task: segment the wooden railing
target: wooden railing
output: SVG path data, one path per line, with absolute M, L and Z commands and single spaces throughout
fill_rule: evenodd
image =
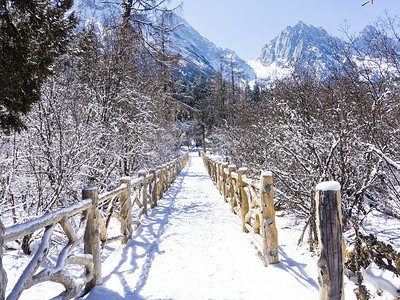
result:
M 275 212 L 273 200 L 273 184 L 271 171 L 262 173 L 259 180 L 247 178 L 247 168 L 241 168 L 237 170 L 235 165 L 230 165 L 209 158 L 207 154 L 200 152 L 204 165 L 216 187 L 223 196 L 225 201 L 231 204 L 232 211 L 241 218 L 243 231 L 252 233 L 258 243 L 262 247 L 264 260 L 266 265 L 279 262 L 277 231 L 275 223 Z M 318 235 L 319 258 L 318 263 L 318 281 L 320 288 L 320 299 L 344 299 L 344 255 L 346 251 L 342 233 L 340 184 L 337 182 L 322 182 L 316 186 L 315 194 L 316 208 L 316 220 Z
M 62 284 L 66 290 L 58 296 L 63 299 L 69 299 L 78 295 L 84 286 L 86 294 L 93 286 L 102 284 L 101 263 L 101 249 L 108 243 L 115 241 L 120 241 L 124 244 L 131 238 L 134 230 L 133 225 L 139 226 L 142 215 L 147 215 L 149 207 L 154 208 L 188 161 L 189 153 L 185 155 L 151 171 L 139 171 L 137 180 L 126 176 L 120 179 L 117 189 L 98 195 L 97 187 L 88 187 L 83 189 L 81 202 L 45 215 L 41 217 L 22 224 L 18 224 L 5 229 L 0 220 L 0 299 L 5 299 L 7 276 L 3 268 L 3 245 L 31 234 L 39 230 L 44 230 L 40 245 L 10 293 L 6 299 L 18 299 L 23 291 L 39 283 L 50 281 Z M 52 235 L 56 228 L 61 228 L 69 240 L 59 253 L 54 267 L 43 267 L 42 263 L 50 252 Z M 73 263 L 82 265 L 85 269 L 84 275 L 79 278 L 74 278 L 65 270 L 66 266 Z M 118 220 L 121 225 L 121 235 L 110 237 L 108 230 L 111 218 Z M 38 272 L 39 268 L 44 268 Z
M 241 168 L 237 169 L 235 165 L 231 165 L 211 159 L 204 152 L 200 152 L 205 167 L 216 187 L 223 196 L 225 201 L 230 203 L 232 212 L 241 217 L 243 231 L 252 233 L 255 239 L 263 250 L 263 256 L 266 265 L 277 263 L 279 262 L 277 231 L 275 221 L 275 212 L 273 200 L 273 188 L 272 173 L 268 172 L 263 172 L 258 180 L 247 177 L 247 168 Z

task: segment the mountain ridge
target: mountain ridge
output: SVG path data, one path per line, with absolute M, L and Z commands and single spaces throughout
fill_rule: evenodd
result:
M 289 76 L 295 63 L 305 64 L 314 68 L 318 72 L 322 72 L 336 61 L 331 43 L 335 43 L 339 47 L 343 47 L 344 43 L 339 39 L 328 34 L 324 28 L 307 25 L 302 20 L 293 26 L 288 26 L 284 29 L 273 39 L 265 44 L 261 50 L 259 57 L 254 60 L 246 61 L 237 55 L 234 50 L 220 48 L 203 36 L 190 25 L 183 17 L 173 14 L 169 26 L 176 27 L 170 34 L 169 38 L 173 42 L 167 47 L 172 54 L 179 54 L 181 58 L 179 65 L 179 73 L 188 80 L 192 80 L 197 76 L 209 77 L 219 71 L 227 79 L 231 79 L 233 74 L 236 80 L 257 81 L 266 85 Z M 100 24 L 106 14 L 112 14 L 110 10 L 119 10 L 116 6 L 109 7 L 110 4 L 96 4 L 91 0 L 76 1 L 75 8 L 84 20 L 93 19 Z

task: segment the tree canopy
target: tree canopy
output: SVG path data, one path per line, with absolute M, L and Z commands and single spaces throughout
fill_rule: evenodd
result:
M 62 0 L 58 1 L 44 0 L 27 0 L 23 1 L 17 0 L 0 0 L 0 121 L 0 127 L 9 132 L 13 129 L 20 131 L 24 127 L 22 116 L 30 110 L 31 105 L 40 99 L 40 90 L 42 82 L 51 72 L 51 66 L 57 57 L 66 51 L 68 36 L 76 24 L 76 20 L 73 14 L 64 17 L 73 4 L 73 0 Z

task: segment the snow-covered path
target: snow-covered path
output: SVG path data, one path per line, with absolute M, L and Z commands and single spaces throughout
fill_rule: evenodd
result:
M 265 267 L 248 234 L 242 234 L 240 220 L 232 212 L 210 180 L 197 153 L 192 153 L 188 164 L 159 203 L 143 221 L 132 240 L 125 245 L 118 248 L 110 255 L 102 266 L 103 285 L 94 288 L 85 299 L 302 299 L 318 299 L 315 260 L 300 251 L 285 252 L 285 245 L 280 246 L 280 264 Z M 292 235 L 291 230 L 280 230 L 278 221 L 279 239 L 285 238 L 285 235 Z

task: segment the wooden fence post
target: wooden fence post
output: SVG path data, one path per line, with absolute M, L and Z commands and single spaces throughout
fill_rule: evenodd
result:
M 222 166 L 222 189 L 224 200 L 226 203 L 227 201 L 227 191 L 228 193 L 227 186 L 227 175 L 224 171 L 228 169 L 228 163 L 223 163 Z
M 246 224 L 245 216 L 249 211 L 249 205 L 246 192 L 244 189 L 245 185 L 243 181 L 242 182 L 242 177 L 247 175 L 247 168 L 241 167 L 243 168 L 239 168 L 238 173 L 238 181 L 240 192 L 239 191 L 240 198 L 239 200 L 240 204 L 240 208 L 242 224 L 242 228 L 243 232 L 248 232 L 248 231 L 245 224 Z
M 158 174 L 157 187 L 157 197 L 159 201 L 161 199 L 163 195 L 162 186 L 162 167 L 157 167 L 156 170 L 156 172 L 160 173 Z
M 163 186 L 163 192 L 164 194 L 167 190 L 167 184 L 168 186 L 167 178 L 167 166 L 164 164 L 162 167 L 162 174 L 163 178 L 162 182 Z
M 138 178 L 143 177 L 143 180 L 141 184 L 140 193 L 141 198 L 143 207 L 143 211 L 146 216 L 148 215 L 148 211 L 147 194 L 147 181 L 146 177 L 147 173 L 145 170 L 140 170 L 138 173 Z
M 260 179 L 260 195 L 262 218 L 261 222 L 263 233 L 263 252 L 265 264 L 267 266 L 270 264 L 279 263 L 278 242 L 278 237 L 275 219 L 275 213 L 273 197 L 273 181 L 271 172 L 262 172 Z
M 222 194 L 221 183 L 221 167 L 222 163 L 218 162 L 216 162 L 216 175 L 217 173 L 216 184 L 217 188 L 220 194 Z
M 341 200 L 340 189 L 340 184 L 337 182 L 322 182 L 316 186 L 316 204 L 318 240 L 320 255 L 318 262 L 318 280 L 320 288 L 320 300 L 328 299 L 333 300 L 344 300 L 344 262 L 345 246 L 343 241 L 342 232 Z
M 176 179 L 179 172 L 178 161 L 179 160 L 174 160 L 172 164 L 172 172 L 173 176 L 172 177 L 172 181 L 176 181 L 174 180 Z
M 153 168 L 149 170 L 149 173 L 153 175 L 153 177 L 151 183 L 151 200 L 152 198 L 151 208 L 155 208 L 153 207 L 157 206 L 157 180 L 156 169 Z
M 228 179 L 229 185 L 230 201 L 232 212 L 236 214 L 234 207 L 237 205 L 235 197 L 235 188 L 233 184 L 232 176 L 232 172 L 236 172 L 236 166 L 234 165 L 229 165 L 228 168 L 228 174 L 229 172 Z
M 100 249 L 99 224 L 98 197 L 98 192 L 97 188 L 92 186 L 93 187 L 87 187 L 82 190 L 82 199 L 86 199 L 90 198 L 92 201 L 92 206 L 88 210 L 88 218 L 84 236 L 84 254 L 91 254 L 93 259 L 93 278 L 85 284 L 85 294 L 89 292 L 94 286 L 102 284 L 101 265 Z
M 166 190 L 168 190 L 170 186 L 171 178 L 171 166 L 169 162 L 166 166 L 166 181 L 167 185 L 166 186 Z
M 214 184 L 217 188 L 218 190 L 218 184 L 217 186 L 218 182 L 218 165 L 216 161 L 213 161 L 213 168 L 214 180 Z
M 0 300 L 4 300 L 5 298 L 5 294 L 7 283 L 7 276 L 6 272 L 3 267 L 3 252 L 4 238 L 5 228 L 3 224 L 0 219 Z
M 123 219 L 125 222 L 125 224 L 121 224 L 121 233 L 126 236 L 126 239 L 130 239 L 132 236 L 132 211 L 131 190 L 131 178 L 129 177 L 121 177 L 118 186 L 121 186 L 122 184 L 126 184 L 127 186 L 125 195 L 119 199 L 120 205 L 120 214 Z

